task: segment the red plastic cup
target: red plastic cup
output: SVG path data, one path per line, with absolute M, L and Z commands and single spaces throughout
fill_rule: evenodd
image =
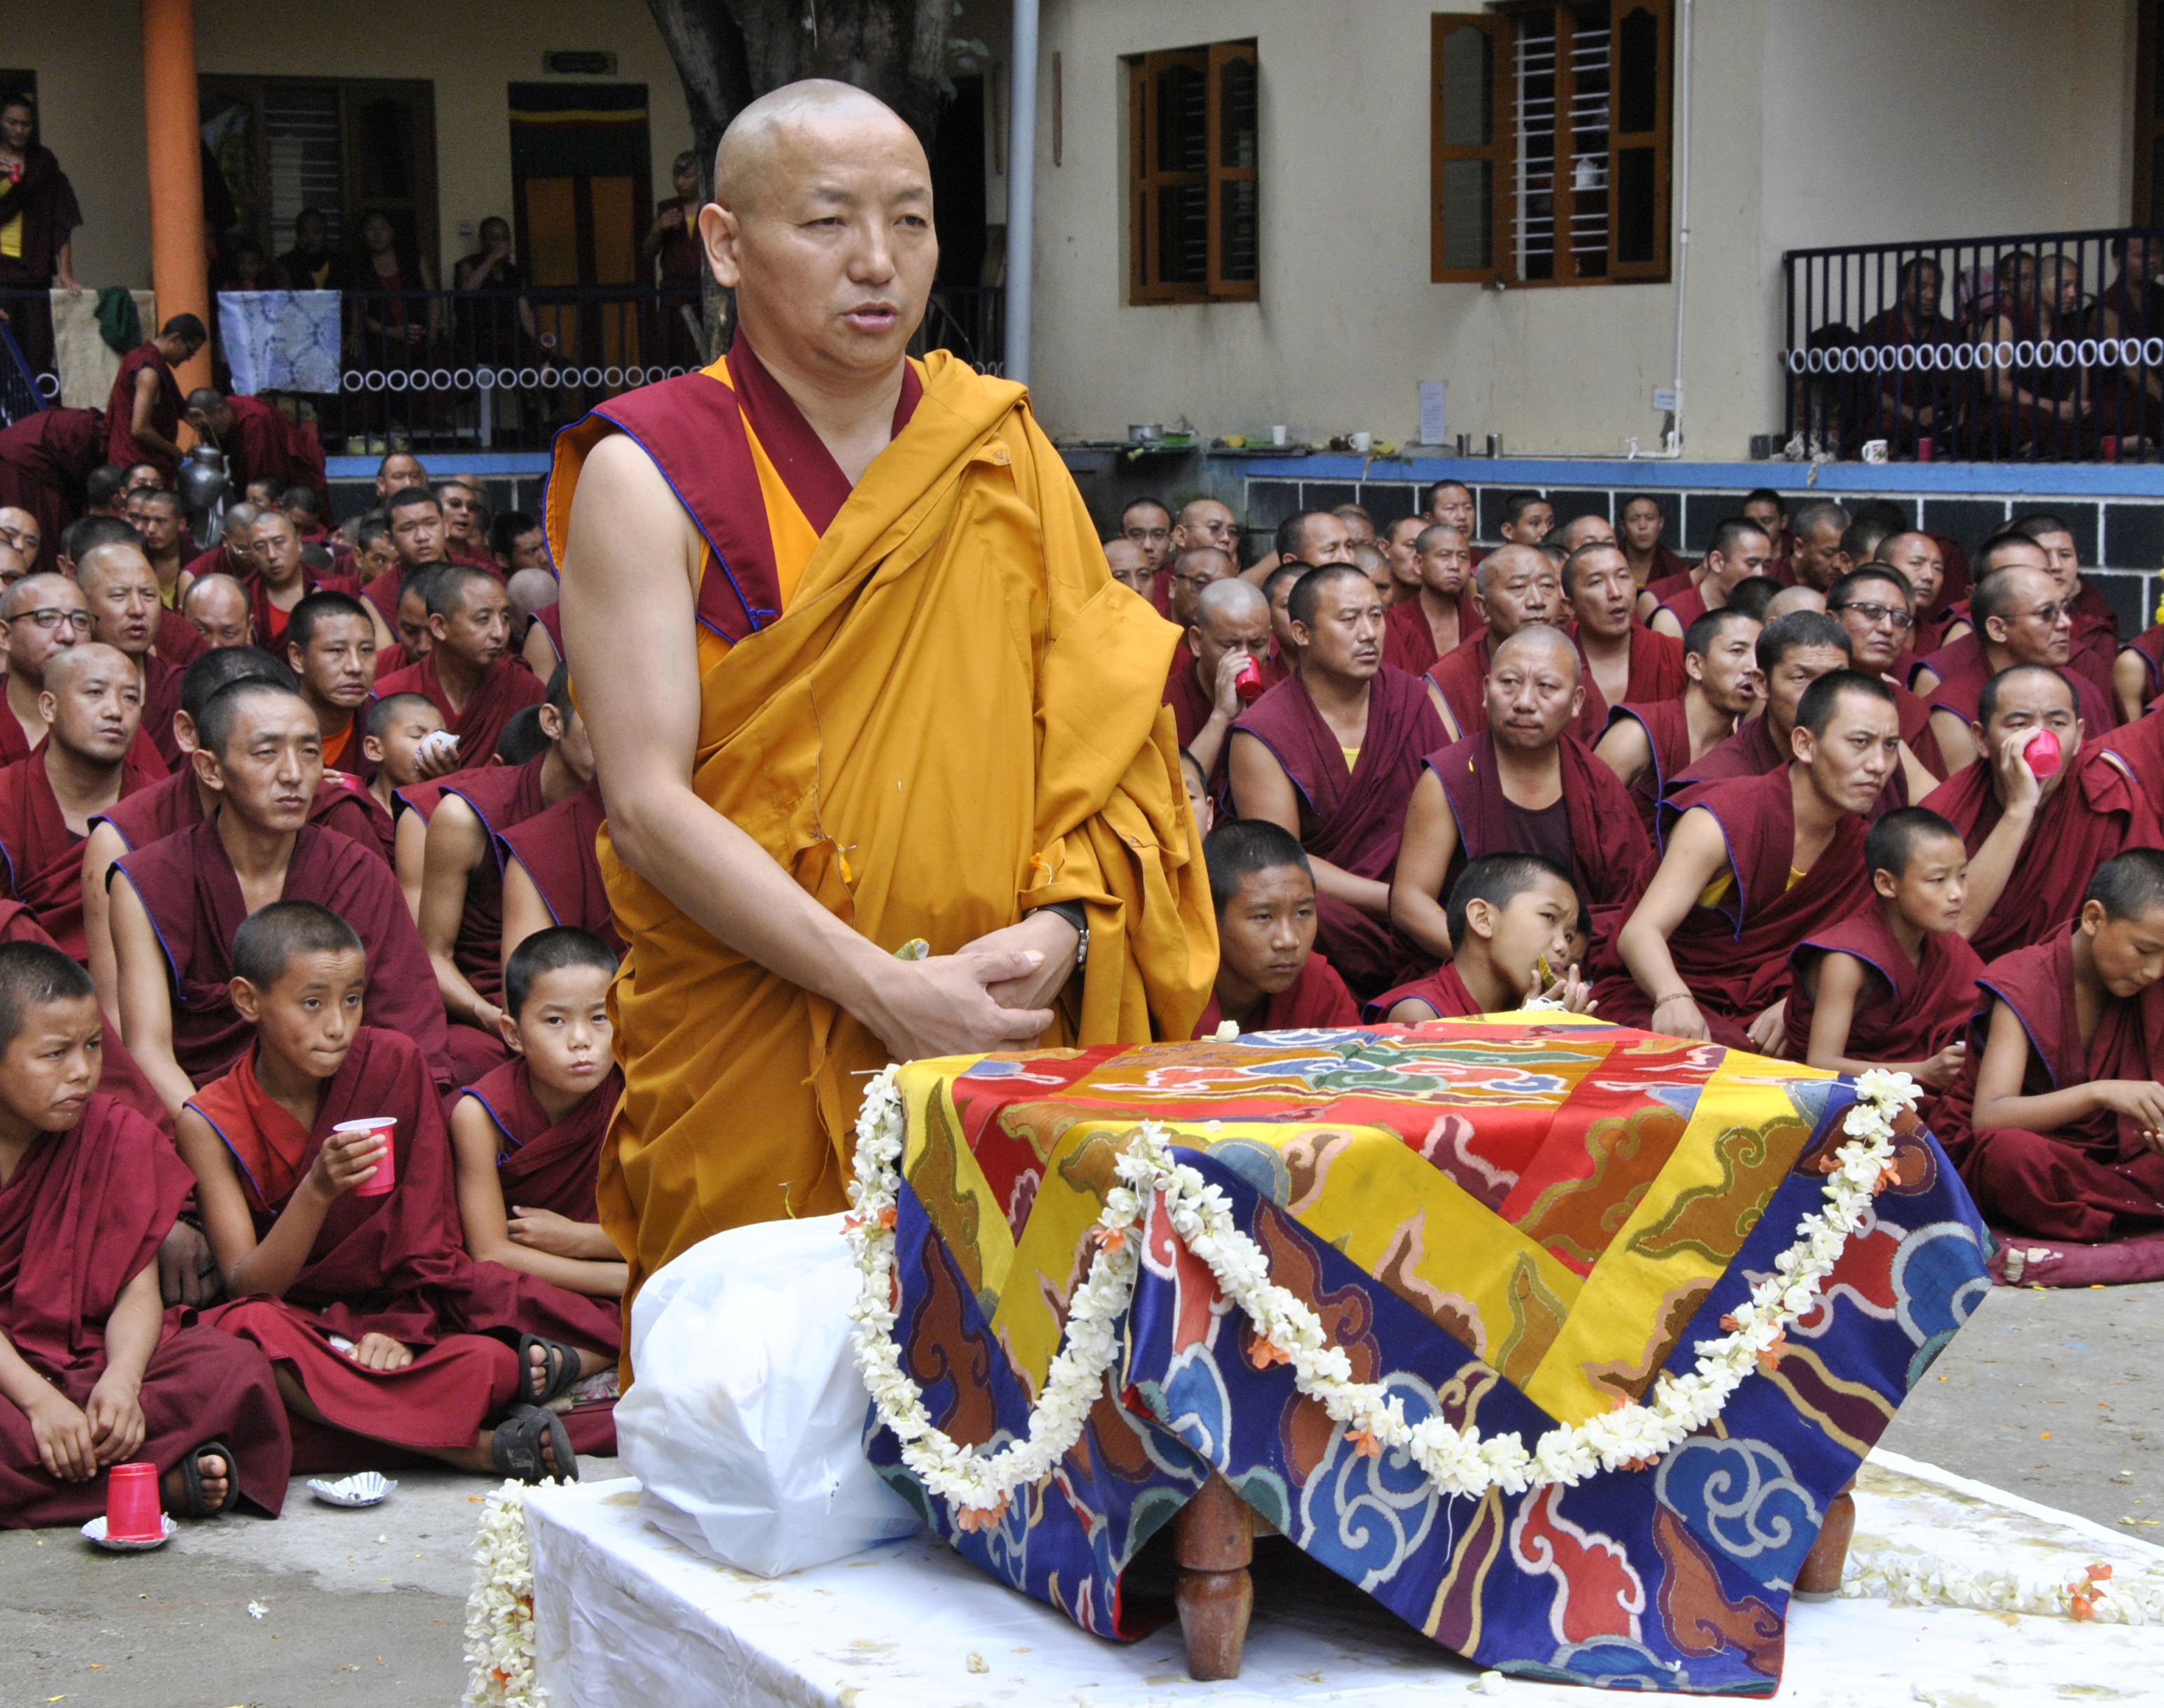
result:
M 389 1194 L 396 1182 L 395 1143 L 391 1143 L 371 1175 L 351 1190 L 355 1196 L 376 1196 Z M 336 1124 L 333 1130 L 342 1134 L 358 1132 L 379 1133 L 390 1142 L 397 1118 L 385 1116 L 363 1118 Z
M 2024 756 L 2032 773 L 2041 779 L 2054 775 L 2060 767 L 2062 756 L 2059 738 L 2049 729 L 2039 729 L 2024 748 Z
M 2118 436 L 2104 436 L 2100 442 L 2103 460 L 2107 463 L 2115 464 L 2119 461 L 2120 441 Z
M 1930 436 L 1920 436 L 1916 442 L 1916 460 L 1920 463 L 1928 463 L 1933 460 L 1934 450 L 1934 441 Z
M 159 1541 L 163 1539 L 163 1521 L 156 1465 L 145 1461 L 113 1465 L 108 1474 L 106 1535 L 108 1540 L 125 1542 Z
M 1247 654 L 1236 676 L 1234 684 L 1237 696 L 1243 702 L 1251 703 L 1261 696 L 1265 689 L 1258 660 L 1252 654 Z

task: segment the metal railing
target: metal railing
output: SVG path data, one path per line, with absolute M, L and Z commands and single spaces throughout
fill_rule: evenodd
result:
M 381 455 L 391 449 L 545 450 L 556 430 L 612 396 L 704 365 L 698 293 L 637 287 L 532 287 L 516 290 L 347 292 L 336 305 L 337 324 L 299 325 L 300 338 L 318 351 L 315 384 L 270 381 L 258 389 L 286 399 L 302 419 L 313 421 L 327 455 Z M 997 286 L 936 290 L 911 351 L 950 349 L 978 368 L 996 372 L 1004 343 L 1004 292 Z M 3 292 L 0 305 L 16 330 L 34 324 L 49 305 L 43 292 Z M 29 362 L 31 380 L 50 403 L 60 392 L 47 336 L 41 361 Z M 280 373 L 285 358 L 267 350 L 244 367 Z M 222 386 L 236 355 L 213 336 Z M 2 394 L 0 406 L 29 402 Z M 0 393 L 6 393 L 7 373 L 0 365 Z
M 2164 230 L 2128 228 L 1794 250 L 1784 254 L 1784 323 L 1781 357 L 1789 454 L 1865 457 L 1895 460 L 2001 461 L 2156 461 L 2164 455 Z

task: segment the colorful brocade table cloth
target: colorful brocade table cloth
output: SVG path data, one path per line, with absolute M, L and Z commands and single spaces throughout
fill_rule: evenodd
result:
M 1539 1437 L 1643 1396 L 1664 1368 L 1683 1374 L 1825 1198 L 1822 1171 L 1856 1092 L 1846 1078 L 1749 1054 L 1565 1017 L 1523 1017 L 1377 1029 L 1249 1034 L 1235 1040 L 942 1059 L 900 1070 L 906 1126 L 896 1226 L 901 1359 L 937 1427 L 972 1447 L 1019 1438 L 1061 1341 L 1066 1302 L 1088 1272 L 1116 1153 L 1142 1122 L 1157 1122 L 1176 1157 L 1223 1190 L 1276 1282 L 1315 1311 L 1362 1382 L 1383 1383 L 1414 1422 L 1440 1411 L 1454 1427 Z M 1988 1288 L 1986 1229 L 1935 1141 L 1912 1131 L 1816 1302 L 1707 1427 L 1652 1464 L 1511 1494 L 1446 1496 L 1403 1453 L 1365 1454 L 1267 1350 L 1156 1206 L 1145 1213 L 1140 1269 L 1119 1355 L 1074 1450 L 984 1527 L 965 1529 L 917 1484 L 875 1419 L 869 1457 L 955 1548 L 989 1573 L 1110 1638 L 1142 1635 L 1148 1619 L 1121 1600 L 1126 1568 L 1214 1469 L 1290 1541 L 1450 1650 L 1506 1674 L 1615 1687 L 1765 1695 L 1779 1680 L 1789 1590 L 1827 1510 L 1915 1383 Z

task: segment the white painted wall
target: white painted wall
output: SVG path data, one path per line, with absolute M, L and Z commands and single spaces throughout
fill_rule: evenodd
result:
M 515 9 L 491 0 L 433 0 L 426 7 L 385 8 L 356 0 L 323 0 L 299 9 L 283 0 L 199 0 L 196 8 L 198 70 L 240 75 L 422 78 L 433 80 L 441 250 L 445 269 L 474 246 L 457 232 L 460 222 L 512 213 L 507 84 L 544 79 L 540 55 L 544 49 L 613 50 L 619 56 L 616 81 L 648 84 L 654 195 L 668 195 L 670 161 L 691 141 L 689 118 L 677 73 L 643 0 L 519 0 Z M 71 176 L 87 221 L 76 238 L 76 271 L 90 286 L 150 282 L 139 9 L 127 0 L 76 0 L 44 4 L 10 5 L 0 62 L 38 72 L 44 137 Z
M 1452 432 L 1501 433 L 1511 451 L 1607 455 L 1658 437 L 1650 394 L 1673 371 L 1673 284 L 1504 292 L 1428 282 L 1428 41 L 1434 0 L 1375 0 L 1323 7 L 1288 0 L 1047 0 L 1043 50 L 1064 58 L 1065 160 L 1053 166 L 1048 98 L 1039 129 L 1036 404 L 1055 433 L 1117 438 L 1129 422 L 1188 419 L 1213 434 L 1284 423 L 1308 439 L 1363 428 L 1395 440 L 1412 436 L 1420 380 L 1447 380 Z M 1778 426 L 1778 259 L 1784 247 L 2119 223 L 2130 197 L 2131 0 L 1698 0 L 1694 49 L 1692 248 L 1686 348 L 1687 445 L 1694 456 L 1742 456 L 1752 435 Z M 1263 235 L 1261 301 L 1254 305 L 1126 306 L 1123 55 L 1253 35 L 1262 73 Z

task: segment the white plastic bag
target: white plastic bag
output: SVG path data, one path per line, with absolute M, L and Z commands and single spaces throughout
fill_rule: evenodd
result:
M 771 1578 L 849 1555 L 921 1527 L 913 1509 L 880 1480 L 861 1452 L 869 1396 L 850 1354 L 848 1311 L 861 1286 L 839 1215 L 744 1226 L 706 1239 L 653 1275 L 635 1301 L 632 1324 L 633 1385 L 614 1412 L 621 1457 L 643 1485 L 642 1511 L 665 1532 L 713 1558 Z

